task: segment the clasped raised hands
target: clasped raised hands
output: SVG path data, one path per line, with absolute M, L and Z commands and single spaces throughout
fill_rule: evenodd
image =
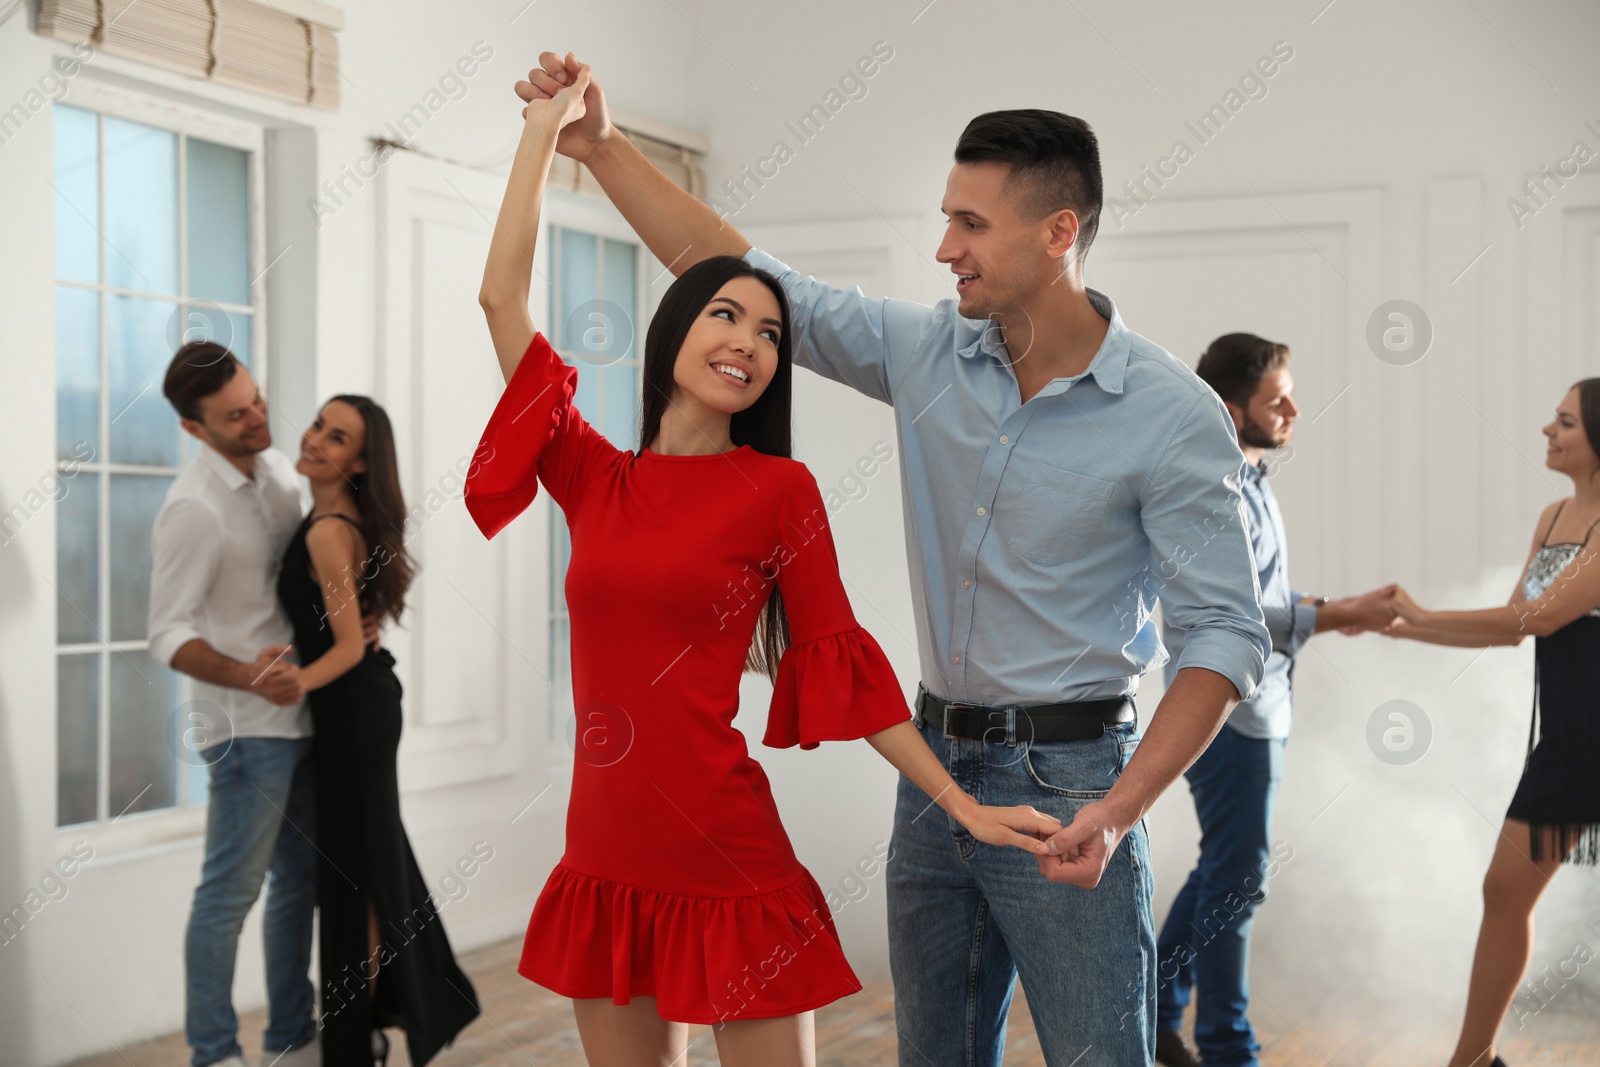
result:
M 560 132 L 556 142 L 556 152 L 582 163 L 586 161 L 597 146 L 611 135 L 612 129 L 603 91 L 588 65 L 579 63 L 570 51 L 564 58 L 552 52 L 540 54 L 540 65 L 530 70 L 528 80 L 517 82 L 514 88 L 518 97 L 527 103 L 522 116 L 537 115 L 541 110 L 554 111 Z

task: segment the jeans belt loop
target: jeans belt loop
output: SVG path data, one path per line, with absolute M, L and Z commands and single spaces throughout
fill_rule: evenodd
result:
M 1005 708 L 1006 738 L 1006 744 L 1008 748 L 1014 748 L 1017 742 L 1016 733 L 1016 706 L 1012 705 Z

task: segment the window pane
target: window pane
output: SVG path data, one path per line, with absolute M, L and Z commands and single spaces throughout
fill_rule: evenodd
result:
M 99 296 L 95 292 L 58 286 L 56 311 L 57 377 L 57 458 L 87 461 L 94 457 L 99 445 L 100 362 L 99 357 Z
M 559 331 L 555 346 L 564 354 L 577 355 L 584 351 L 584 334 L 591 324 L 587 316 L 596 310 L 598 275 L 598 242 L 595 236 L 572 230 L 561 230 L 557 246 L 559 260 L 555 268 L 558 296 L 553 308 L 552 325 Z
M 175 673 L 156 664 L 144 650 L 111 654 L 108 815 L 114 818 L 125 810 L 130 813 L 174 806 L 180 765 L 169 746 L 168 729 L 178 704 L 178 679 Z
M 619 449 L 637 448 L 638 424 L 637 404 L 639 396 L 638 367 L 630 363 L 616 363 L 602 368 L 580 367 L 580 373 L 602 376 L 604 380 L 604 415 L 601 428 L 606 437 Z
M 551 714 L 548 737 L 555 738 L 571 715 L 573 706 L 570 663 L 570 629 L 565 591 L 565 583 L 571 552 L 570 532 L 560 509 L 551 508 L 549 512 L 550 532 L 550 561 L 549 606 L 550 618 L 549 676 L 551 685 Z
M 173 481 L 173 477 L 131 474 L 111 475 L 110 492 L 110 612 L 111 618 L 110 639 L 114 641 L 144 640 L 146 633 L 151 563 L 150 536 L 154 520 Z
M 203 806 L 208 802 L 209 770 L 203 759 L 197 759 L 187 755 L 180 763 L 179 773 L 186 778 L 186 793 L 183 803 L 190 807 Z
M 99 567 L 98 544 L 100 505 L 99 474 L 80 472 L 71 478 L 59 481 L 63 495 L 57 505 L 57 539 L 58 641 L 63 644 L 99 641 Z
M 549 611 L 556 614 L 564 614 L 568 611 L 565 591 L 565 579 L 571 552 L 570 533 L 563 514 L 558 508 L 550 508 L 551 535 L 550 540 L 551 547 Z
M 243 151 L 192 138 L 187 140 L 187 230 L 189 295 L 238 304 L 249 304 L 248 193 L 248 154 Z
M 93 821 L 97 816 L 98 790 L 99 677 L 100 653 L 63 655 L 58 658 L 57 737 L 57 826 Z
M 165 343 L 172 354 L 185 344 L 196 341 L 213 341 L 226 347 L 248 367 L 250 362 L 250 334 L 252 317 L 246 313 L 227 311 L 209 300 L 195 299 L 185 302 L 177 308 L 167 328 Z
M 180 431 L 175 413 L 164 398 L 161 386 L 174 350 L 169 347 L 168 325 L 177 307 L 174 303 L 111 295 L 107 297 L 110 431 L 110 460 L 117 463 L 176 467 Z
M 176 293 L 178 289 L 177 208 L 177 136 L 168 131 L 107 116 L 103 120 L 105 152 L 104 167 L 105 197 L 106 274 L 108 285 L 157 293 Z
M 568 620 L 565 616 L 551 619 L 551 662 L 550 667 L 551 689 L 551 712 L 548 728 L 548 736 L 553 739 L 562 735 L 574 718 L 575 704 L 570 673 L 570 629 Z
M 53 108 L 54 148 L 53 183 L 55 187 L 56 278 L 92 283 L 98 282 L 98 176 L 97 115 L 80 109 L 58 105 Z
M 576 365 L 578 372 L 578 381 L 574 396 L 574 402 L 585 418 L 598 428 L 603 425 L 600 385 L 603 375 L 603 370 L 591 363 L 579 359 L 571 361 Z M 626 442 L 617 446 L 627 448 Z
M 606 315 L 604 352 L 607 362 L 639 357 L 638 347 L 642 342 L 637 329 L 636 264 L 637 245 L 607 239 L 604 243 L 603 310 Z

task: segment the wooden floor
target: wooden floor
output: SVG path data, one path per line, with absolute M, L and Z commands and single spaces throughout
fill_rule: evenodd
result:
M 514 968 L 521 941 L 517 938 L 466 955 L 461 961 L 477 987 L 484 1014 L 432 1063 L 437 1067 L 585 1067 L 568 1002 L 520 978 Z M 1451 1044 L 1450 1023 L 1442 1023 L 1439 1038 L 1430 1045 L 1400 1044 L 1383 1032 L 1347 1019 L 1287 1019 L 1256 998 L 1251 1016 L 1264 1050 L 1261 1059 L 1265 1067 L 1415 1067 L 1445 1064 Z M 897 1035 L 893 1026 L 893 992 L 885 982 L 817 1012 L 818 1067 L 892 1066 L 896 1060 Z M 1600 1062 L 1600 1019 L 1544 1016 L 1527 1034 L 1507 1038 L 1499 1052 L 1513 1067 L 1593 1067 Z M 78 1062 L 72 1067 L 181 1067 L 189 1062 L 181 1033 L 113 1050 Z M 1020 989 L 1010 1019 L 1005 1067 L 1045 1067 Z M 693 1027 L 688 1063 L 715 1064 L 714 1044 L 709 1027 Z M 263 1018 L 259 1012 L 243 1016 L 241 1042 L 250 1056 L 258 1055 Z M 396 1042 L 389 1064 L 410 1067 L 402 1044 Z M 1076 1067 L 1096 1067 L 1086 1060 Z

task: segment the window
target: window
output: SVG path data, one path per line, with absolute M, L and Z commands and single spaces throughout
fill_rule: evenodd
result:
M 160 388 L 175 348 L 189 340 L 214 339 L 226 344 L 258 374 L 261 300 L 254 264 L 258 250 L 260 131 L 197 120 L 193 128 L 183 127 L 178 111 L 148 108 L 121 96 L 105 111 L 57 105 L 53 108 L 56 257 L 58 519 L 57 524 L 57 826 L 111 821 L 125 814 L 188 807 L 205 801 L 205 767 L 181 744 L 190 682 L 149 658 L 146 638 L 151 526 L 174 478 L 194 450 Z
M 637 449 L 640 408 L 640 380 L 645 320 L 641 305 L 643 257 L 637 244 L 575 229 L 550 227 L 550 323 L 546 333 L 554 349 L 580 370 L 575 402 L 587 420 L 620 450 Z M 564 586 L 571 545 L 566 522 L 559 508 L 551 508 L 549 613 L 550 617 L 551 740 L 574 716 L 570 669 L 570 632 Z

